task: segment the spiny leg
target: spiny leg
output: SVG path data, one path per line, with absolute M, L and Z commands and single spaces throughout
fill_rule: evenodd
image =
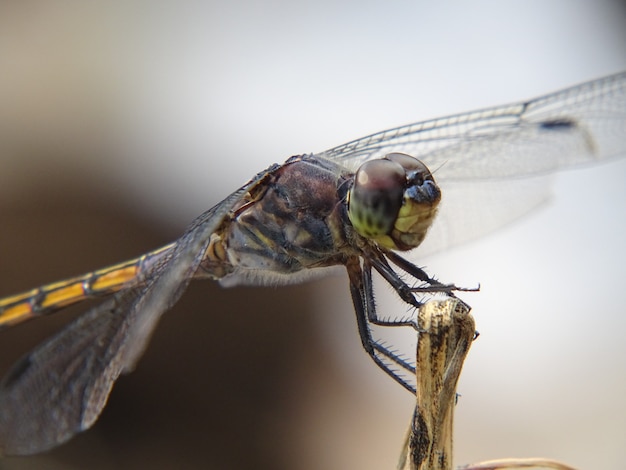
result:
M 375 301 L 373 295 L 373 282 L 371 270 L 372 265 L 394 289 L 401 299 L 412 307 L 419 308 L 422 304 L 415 297 L 411 289 L 386 262 L 384 258 L 378 259 L 372 258 L 365 261 L 362 272 L 365 293 L 371 296 L 370 302 L 371 308 L 366 310 L 368 321 L 378 326 L 409 326 L 416 328 L 415 322 L 411 319 L 400 320 L 379 318 L 375 306 Z
M 373 338 L 370 328 L 370 323 L 388 326 L 402 326 L 413 325 L 413 322 L 382 322 L 377 319 L 371 279 L 371 267 L 366 264 L 365 269 L 361 268 L 358 259 L 347 265 L 350 282 L 350 288 L 356 315 L 358 328 L 363 347 L 378 366 L 386 373 L 410 392 L 415 394 L 415 387 L 390 367 L 383 358 L 398 366 L 413 376 L 415 372 L 415 367 Z
M 475 288 L 469 288 L 459 287 L 454 284 L 445 284 L 432 278 L 422 269 L 393 251 L 385 252 L 385 256 L 394 264 L 411 276 L 427 284 L 422 286 L 412 287 L 408 287 L 409 292 L 428 292 L 432 293 L 439 292 L 444 293 L 455 298 L 454 291 L 468 291 L 473 292 L 479 290 L 479 287 Z M 392 286 L 398 290 L 393 282 L 388 279 L 375 264 L 374 266 L 378 272 L 385 277 Z M 385 262 L 386 267 L 395 277 L 399 279 L 398 275 L 390 268 L 389 264 Z

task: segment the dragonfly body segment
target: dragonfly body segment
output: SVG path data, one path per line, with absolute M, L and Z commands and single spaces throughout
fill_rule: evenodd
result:
M 91 426 L 98 417 L 118 376 L 134 369 L 161 315 L 178 300 L 192 279 L 213 279 L 224 285 L 297 282 L 333 267 L 345 267 L 362 345 L 377 365 L 406 389 L 415 393 L 414 366 L 375 338 L 374 326 L 416 326 L 413 317 L 395 321 L 379 315 L 374 299 L 373 272 L 389 284 L 410 309 L 421 306 L 423 292 L 453 296 L 458 287 L 436 281 L 405 256 L 415 247 L 428 245 L 431 239 L 453 244 L 488 231 L 526 212 L 538 202 L 528 191 L 516 193 L 496 223 L 476 216 L 483 204 L 475 204 L 469 191 L 460 192 L 460 212 L 448 216 L 458 184 L 469 183 L 482 190 L 498 179 L 507 184 L 565 168 L 626 154 L 626 71 L 528 101 L 415 123 L 376 133 L 317 154 L 292 157 L 283 164 L 271 166 L 196 219 L 176 242 L 129 261 L 0 300 L 0 329 L 45 314 L 90 297 L 103 296 L 103 300 L 25 356 L 5 376 L 0 384 L 0 454 L 32 454 L 55 447 Z M 441 225 L 461 224 L 460 237 L 447 239 Z M 500 196 L 488 194 L 487 211 L 493 217 L 492 203 Z

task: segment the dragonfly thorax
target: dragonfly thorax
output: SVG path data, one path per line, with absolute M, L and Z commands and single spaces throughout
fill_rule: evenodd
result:
M 417 247 L 423 240 L 434 219 L 441 196 L 440 191 L 427 167 L 420 161 L 408 155 L 400 153 L 392 153 L 383 158 L 366 162 L 359 167 L 354 178 L 354 184 L 348 195 L 348 214 L 351 222 L 357 232 L 364 237 L 375 241 L 387 249 L 407 250 Z

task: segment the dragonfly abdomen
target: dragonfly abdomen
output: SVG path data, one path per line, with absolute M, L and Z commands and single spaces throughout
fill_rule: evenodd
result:
M 152 252 L 145 254 L 138 258 L 72 278 L 42 286 L 20 294 L 0 299 L 0 329 L 5 328 L 38 316 L 46 315 L 73 304 L 91 298 L 111 294 L 131 285 L 137 284 L 141 279 L 140 274 L 148 264 L 164 253 L 171 246 L 169 245 Z

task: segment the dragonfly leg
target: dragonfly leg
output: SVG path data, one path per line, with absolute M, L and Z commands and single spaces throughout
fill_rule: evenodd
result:
M 383 256 L 378 257 L 370 257 L 366 265 L 366 271 L 371 270 L 370 265 L 374 267 L 379 274 L 392 286 L 402 300 L 408 304 L 418 308 L 422 305 L 416 298 L 411 287 L 403 281 L 397 273 L 392 269 Z M 379 320 L 376 318 L 371 318 L 370 320 L 375 323 Z M 371 285 L 371 272 L 368 277 Z M 425 272 L 421 272 L 427 277 Z
M 454 297 L 454 291 L 468 291 L 473 292 L 479 290 L 479 287 L 473 288 L 458 287 L 454 284 L 447 284 L 430 277 L 424 270 L 394 252 L 386 252 L 385 255 L 390 261 L 412 277 L 424 282 L 428 285 L 413 287 L 407 287 L 410 292 L 436 292 L 445 293 L 450 296 Z M 396 285 L 375 264 L 374 266 L 378 272 L 396 288 Z M 383 269 L 389 270 L 391 276 L 399 278 L 395 272 L 390 267 L 386 262 Z
M 454 284 L 445 284 L 430 277 L 425 271 L 404 258 L 393 252 L 388 252 L 384 254 L 390 261 L 412 277 L 427 284 L 413 287 L 406 284 L 394 269 L 391 268 L 385 257 L 371 257 L 367 260 L 376 270 L 396 291 L 401 298 L 410 305 L 418 308 L 423 304 L 415 298 L 415 292 L 426 293 L 443 293 L 451 297 L 457 298 L 454 293 L 455 291 L 472 292 L 479 290 L 479 286 L 474 288 L 469 288 L 459 287 Z M 368 318 L 372 323 L 383 326 L 411 326 L 419 332 L 420 331 L 413 320 L 387 320 L 376 318 Z M 472 309 L 469 305 L 459 299 L 468 309 Z M 371 283 L 371 276 L 364 278 Z M 366 270 L 363 274 L 367 274 Z
M 373 282 L 371 269 L 372 265 L 396 291 L 402 300 L 413 307 L 418 308 L 422 305 L 416 298 L 410 287 L 397 275 L 385 261 L 379 262 L 379 260 L 371 259 L 366 261 L 362 270 L 362 274 L 364 291 L 368 299 L 366 311 L 368 321 L 373 324 L 380 326 L 409 326 L 416 328 L 415 320 L 411 319 L 387 319 L 379 317 L 376 310 L 373 292 Z
M 414 377 L 415 367 L 372 336 L 370 323 L 386 326 L 413 326 L 413 321 L 380 321 L 377 317 L 371 279 L 371 269 L 368 265 L 363 271 L 358 260 L 354 263 L 347 264 L 350 281 L 350 288 L 356 315 L 358 328 L 362 344 L 365 350 L 379 367 L 402 386 L 412 393 L 416 391 L 414 386 L 398 372 L 394 369 L 399 368 Z

